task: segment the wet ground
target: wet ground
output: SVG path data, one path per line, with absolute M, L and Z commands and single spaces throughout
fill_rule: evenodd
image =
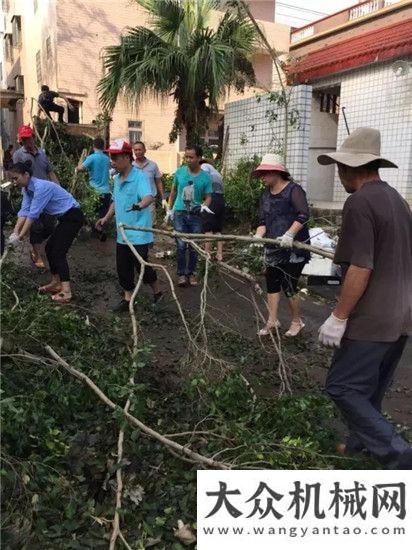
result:
M 207 319 L 210 326 L 224 329 L 228 343 L 228 349 L 241 338 L 247 354 L 253 358 L 244 375 L 250 380 L 269 380 L 264 386 L 266 393 L 276 390 L 270 382 L 271 356 L 261 348 L 256 336 L 257 322 L 255 311 L 250 301 L 251 293 L 249 285 L 214 271 L 210 276 L 207 313 Z M 110 239 L 104 244 L 83 234 L 71 249 L 69 260 L 72 272 L 74 298 L 73 305 L 86 315 L 97 314 L 111 314 L 110 310 L 119 300 L 121 295 L 116 276 L 115 265 L 115 242 Z M 157 313 L 152 312 L 150 288 L 144 287 L 137 300 L 137 313 L 145 333 L 150 339 L 154 347 L 155 367 L 158 374 L 164 378 L 165 385 L 170 388 L 179 383 L 179 363 L 186 350 L 187 340 L 165 274 L 158 269 L 159 278 L 166 297 Z M 298 337 L 294 343 L 282 339 L 286 355 L 293 358 L 293 368 L 305 370 L 308 379 L 320 386 L 324 383 L 331 352 L 316 343 L 317 330 L 329 314 L 337 291 L 336 287 L 318 286 L 309 288 L 309 294 L 302 303 L 303 318 L 306 325 L 303 335 Z M 394 383 L 384 402 L 385 409 L 395 422 L 412 428 L 412 343 L 410 339 L 397 371 Z M 177 295 L 185 311 L 192 319 L 199 310 L 201 288 L 176 288 Z M 174 243 L 166 237 L 158 240 L 151 254 L 151 260 L 166 266 L 173 279 L 176 280 L 174 259 L 155 259 L 155 253 L 167 250 L 174 250 Z M 33 289 L 39 283 L 47 281 L 47 271 L 35 270 L 25 250 L 19 259 L 33 277 Z M 280 317 L 283 332 L 288 328 L 288 315 L 287 304 L 283 301 L 280 308 Z M 262 299 L 257 297 L 257 301 L 264 312 L 264 306 Z M 213 353 L 214 341 L 209 341 L 209 350 Z M 124 319 L 125 325 L 130 322 L 126 313 Z

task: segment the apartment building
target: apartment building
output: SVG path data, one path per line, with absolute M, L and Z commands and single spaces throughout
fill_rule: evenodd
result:
M 42 83 L 67 96 L 75 107 L 75 111 L 66 113 L 71 131 L 94 134 L 93 122 L 100 111 L 96 87 L 103 73 L 102 55 L 105 47 L 119 43 L 119 37 L 128 27 L 148 25 L 147 13 L 136 3 L 126 0 L 115 3 L 109 0 L 2 0 L 3 47 L 1 104 L 3 121 L 2 136 L 3 146 L 16 142 L 16 128 L 22 123 L 30 122 L 31 114 L 37 111 L 36 102 Z M 145 141 L 152 157 L 158 161 L 164 171 L 170 172 L 177 166 L 180 151 L 184 146 L 184 137 L 173 144 L 169 143 L 168 137 L 172 124 L 175 108 L 173 101 L 158 102 L 147 100 L 137 108 L 120 100 L 114 111 L 110 130 L 111 138 L 126 138 L 132 141 L 141 139 Z M 290 27 L 275 23 L 275 0 L 251 0 L 249 4 L 252 12 L 262 26 L 271 43 L 280 51 L 288 52 Z M 272 89 L 273 65 L 270 57 L 263 49 L 255 54 L 253 61 L 259 87 Z M 212 144 L 217 140 L 219 120 L 204 138 Z M 211 24 L 220 17 L 222 13 L 214 12 Z M 247 90 L 246 95 L 254 95 L 255 89 Z M 232 94 L 228 100 L 237 98 Z

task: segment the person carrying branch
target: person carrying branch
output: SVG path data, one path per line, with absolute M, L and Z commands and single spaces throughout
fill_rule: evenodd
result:
M 261 163 L 252 173 L 252 176 L 262 178 L 266 188 L 261 197 L 259 211 L 259 225 L 256 230 L 255 237 L 281 238 L 281 247 L 266 245 L 264 259 L 266 270 L 266 279 L 268 299 L 268 319 L 266 325 L 258 331 L 258 336 L 266 336 L 275 328 L 281 326 L 278 317 L 278 310 L 281 289 L 286 294 L 292 315 L 291 325 L 285 334 L 288 338 L 297 336 L 305 326 L 300 315 L 300 306 L 297 291 L 299 279 L 305 265 L 310 260 L 310 255 L 308 251 L 292 247 L 294 240 L 310 244 L 310 239 L 307 224 L 309 217 L 309 209 L 305 192 L 299 184 L 293 181 L 290 174 L 276 154 L 265 154 Z
M 202 151 L 201 146 L 187 146 L 185 150 L 185 159 L 186 165 L 180 167 L 175 174 L 168 205 L 173 209 L 174 227 L 177 232 L 188 233 L 203 233 L 202 213 L 214 214 L 210 208 L 212 189 L 212 181 L 210 175 L 201 169 Z M 177 239 L 177 263 L 178 285 L 183 287 L 198 285 L 195 275 L 198 257 L 198 253 L 189 245 L 181 239 Z
M 8 240 L 8 244 L 13 247 L 19 246 L 30 231 L 33 224 L 40 216 L 44 212 L 57 218 L 57 224 L 48 240 L 45 250 L 52 277 L 51 282 L 39 288 L 39 292 L 51 294 L 52 300 L 57 303 L 69 303 L 72 297 L 69 268 L 66 256 L 73 242 L 84 222 L 84 217 L 79 205 L 72 195 L 60 186 L 53 182 L 33 177 L 31 161 L 27 161 L 23 163 L 19 162 L 10 167 L 11 178 L 14 185 L 22 190 L 23 197 L 21 207 L 17 215 L 17 222 L 13 231 Z
M 80 161 L 75 171 L 80 172 L 88 171 L 89 177 L 89 184 L 99 195 L 99 201 L 96 207 L 96 213 L 97 219 L 103 218 L 107 213 L 111 203 L 110 182 L 110 160 L 108 156 L 104 151 L 104 140 L 100 137 L 96 137 L 93 141 L 93 153 L 89 155 L 81 162 Z M 99 232 L 96 230 L 94 225 L 96 217 L 93 222 L 93 231 L 97 231 L 97 235 L 102 242 L 108 240 L 104 225 Z
M 96 222 L 96 229 L 100 230 L 115 215 L 117 224 L 124 224 L 152 228 L 152 216 L 149 206 L 154 200 L 149 180 L 146 174 L 132 165 L 133 159 L 132 148 L 130 144 L 120 139 L 111 143 L 108 152 L 113 165 L 117 173 L 114 178 L 113 200 L 106 215 Z M 114 312 L 128 311 L 130 302 L 135 286 L 135 272 L 140 273 L 141 265 L 124 239 L 119 227 L 117 233 L 116 263 L 119 282 L 124 292 L 123 299 L 113 308 Z M 153 242 L 153 233 L 128 229 L 125 230 L 126 237 L 143 260 L 148 261 L 149 247 Z M 163 296 L 159 288 L 156 271 L 149 266 L 145 266 L 143 282 L 150 285 L 153 293 L 153 304 L 157 305 Z
M 338 446 L 338 452 L 349 455 L 367 450 L 387 469 L 412 469 L 412 448 L 398 433 L 382 412 L 382 400 L 392 381 L 406 344 L 407 339 L 412 333 L 412 215 L 407 203 L 394 188 L 380 178 L 379 168 L 398 168 L 395 164 L 381 156 L 380 131 L 370 128 L 359 128 L 348 137 L 336 153 L 319 155 L 318 162 L 323 165 L 336 163 L 342 185 L 349 194 L 343 209 L 340 235 L 333 262 L 342 265 L 343 285 L 339 299 L 332 313 L 320 328 L 319 339 L 322 344 L 336 348 L 326 382 L 326 391 L 341 411 L 349 429 L 347 442 Z

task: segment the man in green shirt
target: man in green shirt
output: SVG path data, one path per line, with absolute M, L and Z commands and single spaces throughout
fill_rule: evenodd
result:
M 174 227 L 176 231 L 186 233 L 203 233 L 201 212 L 213 213 L 209 208 L 211 200 L 212 182 L 210 175 L 201 169 L 202 150 L 200 146 L 188 146 L 185 150 L 185 164 L 176 171 L 169 201 L 170 207 L 173 207 Z M 177 239 L 177 270 L 179 286 L 197 286 L 197 282 L 195 277 L 198 255 L 196 251 L 181 239 Z

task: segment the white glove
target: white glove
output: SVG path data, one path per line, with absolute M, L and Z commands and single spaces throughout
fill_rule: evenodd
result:
M 19 236 L 15 233 L 11 233 L 9 237 L 8 238 L 8 242 L 7 240 L 8 245 L 14 248 L 15 248 L 19 245 L 23 243 L 22 242 L 19 238 Z
M 215 213 L 211 210 L 210 209 L 207 205 L 203 204 L 202 204 L 200 208 L 200 211 L 201 213 L 206 212 L 210 214 L 214 214 Z
M 332 313 L 326 320 L 320 328 L 319 331 L 319 342 L 326 346 L 335 347 L 333 346 L 340 347 L 341 340 L 346 330 L 347 323 L 347 319 L 342 320 L 338 318 Z
M 173 222 L 174 218 L 174 210 L 172 209 L 168 209 L 165 216 L 164 221 L 167 224 L 169 221 Z
M 287 232 L 283 235 L 281 236 L 280 245 L 281 247 L 290 248 L 292 247 L 294 239 L 294 235 L 288 232 Z
M 167 213 L 169 209 L 169 205 L 167 200 L 166 199 L 162 199 L 161 204 L 162 207 L 166 212 Z
M 253 248 L 256 247 L 262 247 L 263 245 L 264 244 L 260 242 L 256 243 L 252 243 L 254 242 L 250 243 L 249 247 Z M 260 235 L 256 234 L 252 237 L 255 238 L 260 238 L 258 239 L 263 238 Z

